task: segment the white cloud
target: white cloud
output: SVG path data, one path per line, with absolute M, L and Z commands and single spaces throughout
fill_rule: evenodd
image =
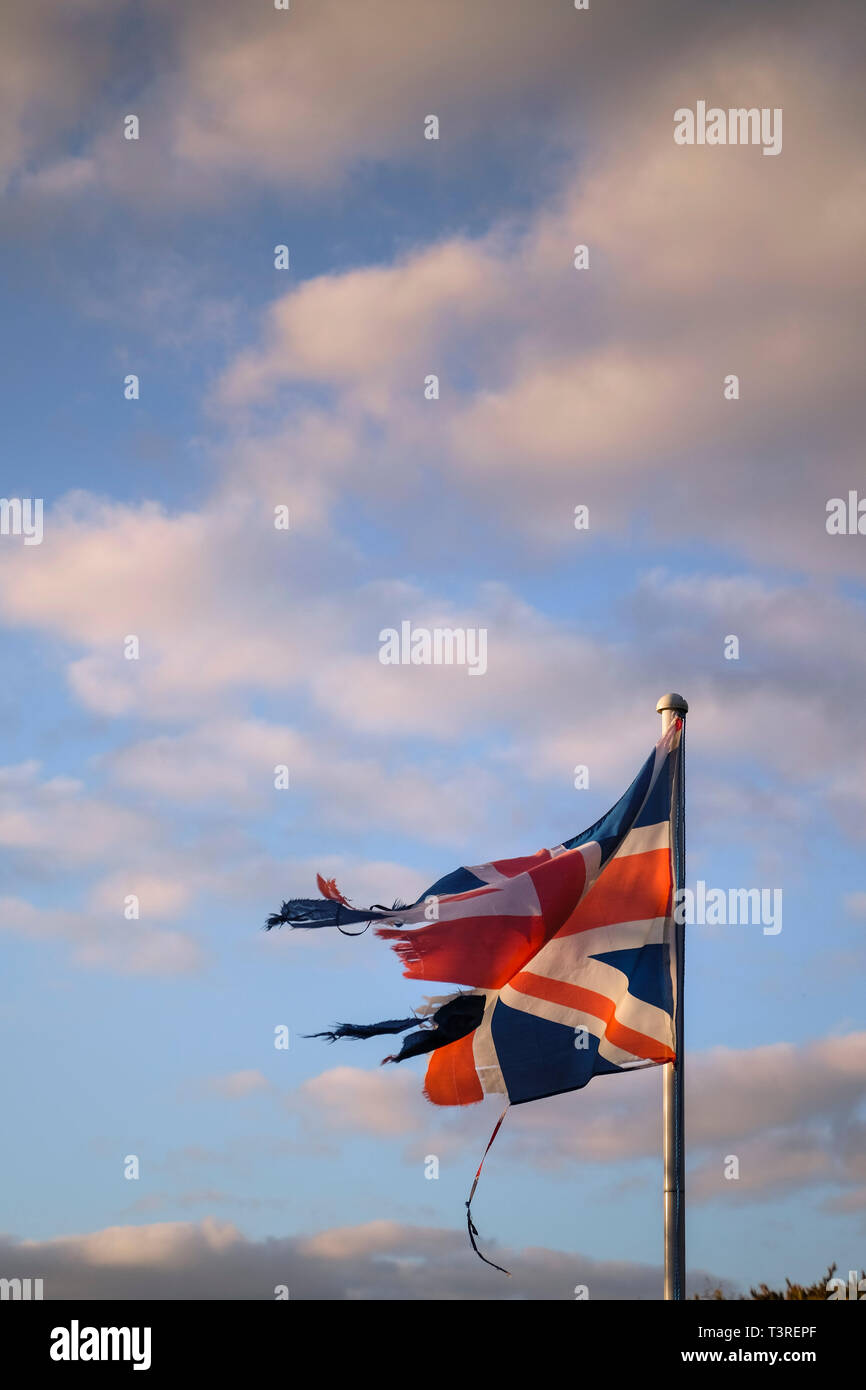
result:
M 238 1099 L 268 1089 L 270 1084 L 260 1071 L 253 1069 L 234 1071 L 221 1077 L 212 1078 L 209 1083 L 209 1088 L 218 1095 L 228 1099 Z
M 573 1301 L 576 1283 L 588 1284 L 592 1298 L 640 1299 L 660 1297 L 662 1273 L 658 1267 L 592 1259 L 584 1255 L 539 1249 L 500 1252 L 514 1276 L 507 1281 L 481 1265 L 468 1250 L 465 1234 L 380 1220 L 305 1236 L 281 1236 L 262 1241 L 249 1240 L 235 1226 L 209 1217 L 199 1223 L 183 1222 L 126 1226 L 40 1241 L 0 1240 L 0 1260 L 19 1277 L 43 1278 L 45 1299 L 257 1299 L 273 1301 L 277 1287 L 288 1285 L 291 1300 L 376 1300 L 529 1298 Z M 697 1288 L 709 1278 L 702 1270 L 693 1272 Z
M 262 400 L 269 408 L 261 449 L 287 387 L 329 387 L 335 417 L 351 423 L 357 443 L 330 484 L 353 493 L 360 477 L 384 508 L 396 485 L 411 492 L 432 469 L 447 494 L 559 551 L 577 543 L 569 523 L 576 501 L 591 505 L 592 534 L 618 535 L 633 521 L 666 541 L 681 531 L 796 570 L 850 571 L 858 562 L 852 547 L 825 533 L 825 500 L 855 486 L 860 389 L 854 367 L 862 306 L 851 292 L 866 218 L 866 198 L 849 176 L 860 136 L 848 120 L 848 90 L 835 71 L 813 62 L 805 78 L 797 36 L 768 63 L 747 56 L 740 34 L 718 52 L 648 80 L 641 101 L 627 102 L 591 159 L 562 172 L 559 190 L 519 230 L 506 221 L 475 241 L 455 237 L 417 249 L 386 267 L 353 268 L 307 280 L 266 312 L 260 346 L 243 349 L 222 379 L 221 400 L 234 411 Z M 755 151 L 684 149 L 671 140 L 671 110 L 702 77 L 730 90 L 732 101 L 760 79 L 766 101 L 797 112 L 796 141 L 778 162 L 753 157 Z M 591 270 L 576 273 L 570 261 L 576 240 L 591 244 Z M 424 401 L 422 381 L 430 371 L 441 375 L 442 400 Z M 731 371 L 740 376 L 742 400 L 725 401 L 721 387 Z M 809 188 L 817 224 L 803 236 L 803 188 Z M 807 443 L 816 417 L 824 421 L 819 465 Z M 286 432 L 295 407 L 282 407 Z M 810 111 L 804 130 L 800 102 Z
M 781 1043 L 741 1049 L 717 1048 L 689 1054 L 687 1078 L 688 1145 L 694 1172 L 688 1183 L 692 1201 L 750 1201 L 799 1189 L 834 1187 L 844 1193 L 863 1178 L 858 1111 L 866 1097 L 866 1032 L 791 1044 Z M 557 1097 L 511 1110 L 499 1141 L 502 1151 L 535 1166 L 558 1167 L 570 1162 L 607 1165 L 652 1156 L 661 1150 L 660 1071 L 651 1068 L 625 1079 L 601 1080 L 576 1094 Z M 419 1071 L 394 1068 L 371 1072 L 342 1064 L 306 1082 L 285 1100 L 291 1112 L 302 1115 L 308 1138 L 322 1129 L 405 1138 L 408 1159 L 429 1152 L 435 1134 L 436 1151 L 475 1153 L 486 1123 L 477 1116 L 498 1108 L 495 1100 L 460 1110 L 435 1108 L 424 1099 Z M 731 1153 L 739 1157 L 741 1178 L 725 1179 L 725 1163 Z
M 61 940 L 71 946 L 74 963 L 85 967 L 128 975 L 172 976 L 198 972 L 207 956 L 198 941 L 186 932 L 148 925 L 144 920 L 125 920 L 121 905 L 112 917 L 105 912 L 38 907 L 20 898 L 3 897 L 0 901 L 0 921 L 3 929 L 32 941 Z
M 50 862 L 52 866 L 99 862 L 111 855 L 125 852 L 129 844 L 150 836 L 152 827 L 149 818 L 133 810 L 87 793 L 81 782 L 65 777 L 50 777 L 40 780 L 40 763 L 32 761 L 0 769 L 0 845 L 33 863 Z

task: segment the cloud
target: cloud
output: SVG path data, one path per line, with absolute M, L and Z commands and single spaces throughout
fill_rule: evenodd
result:
M 39 191 L 64 192 L 82 179 L 65 171 L 66 164 L 94 169 L 101 191 L 164 204 L 221 197 L 255 186 L 323 191 L 364 175 L 374 166 L 425 162 L 439 173 L 444 164 L 469 169 L 473 158 L 509 158 L 530 169 L 548 154 L 575 147 L 576 137 L 609 147 L 620 143 L 616 128 L 662 101 L 669 130 L 672 111 L 691 90 L 718 91 L 723 104 L 750 104 L 767 95 L 779 59 L 793 55 L 802 82 L 814 65 L 814 13 L 809 5 L 735 6 L 723 16 L 679 3 L 668 5 L 650 28 L 641 23 L 640 0 L 594 14 L 565 7 L 530 9 L 519 0 L 479 0 L 469 9 L 458 0 L 442 0 L 435 8 L 392 0 L 351 8 L 331 0 L 286 11 L 240 9 L 229 0 L 191 0 L 180 9 L 168 0 L 154 0 L 130 58 L 126 6 L 115 29 L 105 23 L 103 0 L 92 0 L 64 23 L 63 39 L 72 58 L 58 68 L 57 17 L 48 0 L 39 0 L 8 22 L 7 162 L 11 168 L 30 155 Z M 123 107 L 94 90 L 106 66 L 122 74 Z M 824 22 L 854 43 L 847 6 L 831 4 Z M 138 143 L 121 139 L 121 118 L 130 110 L 140 115 L 142 134 Z M 442 122 L 439 142 L 424 140 L 424 119 L 433 112 Z M 85 113 L 85 131 L 71 150 L 70 132 Z
M 81 0 L 72 13 L 48 0 L 32 0 L 26 5 L 4 7 L 0 29 L 2 73 L 0 104 L 0 187 L 28 159 L 43 157 L 55 147 L 62 135 L 88 114 L 88 106 L 109 69 L 111 44 L 109 20 L 115 7 L 107 0 Z M 82 186 L 68 168 L 64 176 L 43 172 L 43 186 L 64 193 Z M 85 165 L 87 160 L 73 160 L 72 166 Z
M 45 166 L 35 172 L 23 175 L 19 185 L 23 191 L 53 197 L 77 193 L 87 188 L 95 181 L 97 174 L 95 162 L 91 158 L 69 157 Z
M 253 1069 L 233 1072 L 220 1077 L 212 1078 L 208 1085 L 215 1094 L 227 1099 L 238 1099 L 268 1089 L 270 1084 L 260 1071 Z
M 40 778 L 41 764 L 34 760 L 0 769 L 0 841 L 5 857 L 4 877 L 16 886 L 27 880 L 41 888 L 63 880 L 63 903 L 41 906 L 17 894 L 2 897 L 2 928 L 31 941 L 66 941 L 77 964 L 129 974 L 171 975 L 200 969 L 206 954 L 196 939 L 187 932 L 157 925 L 179 915 L 207 881 L 201 867 L 191 866 L 182 852 L 166 845 L 157 819 L 109 796 L 89 792 L 80 780 L 61 776 Z M 138 897 L 138 918 L 127 918 L 130 894 Z M 78 886 L 81 874 L 90 875 L 86 888 Z
M 226 725 L 183 739 L 142 749 L 133 744 L 129 761 L 121 761 L 125 776 L 95 795 L 78 780 L 64 777 L 42 778 L 36 760 L 0 769 L 0 841 L 5 857 L 3 876 L 16 890 L 3 896 L 2 928 L 33 942 L 67 942 L 76 964 L 123 973 L 182 974 L 202 969 L 208 955 L 196 932 L 185 930 L 185 919 L 199 925 L 207 914 L 241 904 L 252 926 L 283 897 L 290 882 L 314 892 L 317 871 L 335 875 L 363 899 L 376 900 L 384 884 L 403 896 L 415 897 L 429 883 L 432 870 L 323 851 L 312 859 L 272 854 L 257 846 L 246 824 L 247 816 L 267 808 L 267 800 L 239 797 L 237 787 L 248 787 L 256 773 L 241 761 L 251 751 L 266 758 L 257 765 L 273 798 L 273 750 L 286 752 L 280 728 L 239 721 L 239 746 L 233 746 Z M 360 800 L 362 779 L 369 771 L 369 787 L 380 779 L 384 806 L 372 820 L 395 825 L 401 817 L 400 778 L 390 788 L 382 770 L 361 761 L 324 778 L 323 795 L 348 795 L 352 777 L 359 780 L 353 799 Z M 63 903 L 32 901 L 20 891 L 25 880 L 40 892 L 62 881 Z M 182 817 L 192 802 L 213 811 L 191 834 Z M 293 940 L 292 949 L 330 949 L 328 933 Z M 208 782 L 205 755 L 228 762 L 229 772 L 218 769 L 215 786 Z M 199 750 L 204 785 L 196 788 L 194 747 Z M 330 819 L 345 825 L 353 821 L 350 807 Z M 131 794 L 148 799 L 147 811 L 130 806 Z M 128 918 L 131 896 L 136 896 L 138 917 Z M 434 832 L 432 804 L 422 810 Z M 271 937 L 269 950 L 280 949 Z
M 60 776 L 40 780 L 40 763 L 31 760 L 21 764 L 0 768 L 0 845 L 24 859 L 38 860 L 50 854 L 53 862 L 67 865 L 99 861 L 125 850 L 129 843 L 149 833 L 150 824 L 147 818 L 134 811 L 88 794 L 79 780 Z
M 791 1191 L 807 1191 L 844 1180 L 844 1173 L 837 1163 L 831 1145 L 817 1135 L 806 1132 L 794 1136 L 786 1132 L 767 1136 L 755 1136 L 737 1146 L 737 1152 L 698 1164 L 689 1175 L 689 1198 L 693 1201 L 716 1201 L 722 1203 L 750 1202 L 778 1198 Z M 731 1159 L 736 1159 L 737 1167 L 734 1177 Z
M 335 417 L 353 424 L 355 455 L 325 469 L 332 488 L 353 492 L 359 477 L 384 509 L 394 488 L 419 490 L 431 470 L 448 498 L 461 497 L 475 534 L 478 512 L 561 552 L 576 543 L 571 520 L 576 502 L 590 506 L 591 534 L 620 536 L 635 521 L 665 542 L 684 532 L 795 571 L 851 572 L 858 564 L 856 547 L 826 533 L 826 501 L 856 485 L 861 394 L 854 366 L 863 303 L 852 293 L 866 216 L 865 191 L 849 177 L 860 139 L 846 82 L 830 64 L 803 61 L 803 39 L 794 32 L 769 61 L 751 56 L 740 33 L 710 52 L 690 53 L 673 72 L 665 65 L 610 121 L 617 138 L 600 140 L 591 158 L 561 167 L 559 188 L 519 224 L 507 217 L 473 240 L 458 235 L 405 253 L 388 266 L 356 267 L 309 279 L 274 303 L 265 313 L 259 346 L 243 348 L 222 379 L 217 398 L 247 426 L 256 404 L 267 406 L 261 449 L 276 413 L 286 431 L 298 406 L 291 392 L 328 388 Z M 736 106 L 758 87 L 766 105 L 783 105 L 791 130 L 782 160 L 765 160 L 752 149 L 678 148 L 671 138 L 672 111 L 688 91 L 717 91 Z M 571 258 L 576 241 L 590 245 L 590 270 L 575 272 Z M 423 382 L 429 372 L 440 376 L 440 401 L 424 400 Z M 730 372 L 741 379 L 741 399 L 725 400 L 722 385 Z M 815 465 L 814 419 L 823 419 L 819 470 Z M 803 235 L 803 188 L 810 188 L 809 235 Z M 434 496 L 428 526 L 440 525 Z M 826 313 L 828 299 L 836 305 L 831 329 Z
M 523 5 L 482 0 L 471 12 L 454 0 L 446 0 L 434 11 L 393 0 L 378 0 L 374 8 L 350 9 L 329 1 L 285 15 L 242 16 L 231 6 L 188 7 L 180 33 L 181 72 L 171 91 L 173 157 L 189 168 L 214 175 L 241 175 L 250 169 L 269 182 L 293 181 L 315 186 L 337 180 L 361 164 L 432 152 L 423 139 L 423 121 L 429 111 L 440 113 L 444 137 L 454 142 L 478 133 L 490 104 L 505 93 L 513 104 L 548 91 L 555 73 L 563 83 L 585 38 L 571 19 L 544 10 L 530 15 Z
M 691 1201 L 749 1201 L 830 1186 L 844 1192 L 863 1181 L 862 1128 L 857 1115 L 866 1097 L 866 1032 L 793 1044 L 779 1043 L 744 1049 L 717 1048 L 689 1054 L 687 1098 Z M 661 1148 L 660 1075 L 648 1069 L 622 1083 L 599 1082 L 576 1095 L 557 1097 L 512 1110 L 501 1135 L 500 1148 L 518 1160 L 552 1170 L 571 1163 L 607 1165 L 656 1156 Z M 406 1139 L 408 1160 L 430 1152 L 476 1151 L 480 1128 L 477 1108 L 445 1112 L 424 1101 L 420 1074 L 392 1068 L 371 1072 L 340 1065 L 317 1076 L 286 1098 L 289 1110 L 302 1116 L 307 1136 L 327 1130 Z M 735 1180 L 724 1177 L 730 1155 L 737 1156 L 741 1175 Z M 578 1103 L 581 1123 L 574 1123 Z
M 383 580 L 353 586 L 339 536 L 304 537 L 273 531 L 272 516 L 259 497 L 221 494 L 198 513 L 168 514 L 156 506 L 112 505 L 78 495 L 48 514 L 45 546 L 0 553 L 0 609 L 9 623 L 39 629 L 67 644 L 69 681 L 79 702 L 101 714 L 137 713 L 185 727 L 132 741 L 103 758 L 102 769 L 120 788 L 178 803 L 230 805 L 238 815 L 265 809 L 274 795 L 274 767 L 289 766 L 292 792 L 306 796 L 326 823 L 341 828 L 355 823 L 359 803 L 369 806 L 372 823 L 445 843 L 477 838 L 512 780 L 569 784 L 576 763 L 591 763 L 592 781 L 620 791 L 645 750 L 643 741 L 622 739 L 621 728 L 645 728 L 646 712 L 679 669 L 705 755 L 728 762 L 731 747 L 772 774 L 780 824 L 801 815 L 789 796 L 803 781 L 791 749 L 809 746 L 814 757 L 813 789 L 851 834 L 858 824 L 865 774 L 845 693 L 866 677 L 862 655 L 866 624 L 861 604 L 824 584 L 651 570 L 639 578 L 610 633 L 587 632 L 584 620 L 551 619 L 501 584 L 482 584 L 460 606 L 412 583 Z M 141 838 L 140 813 L 82 798 L 61 812 L 44 790 L 38 819 L 10 797 L 4 822 L 0 787 L 0 839 L 38 848 L 61 814 L 68 818 L 68 842 L 95 856 L 109 842 Z M 426 627 L 483 627 L 488 633 L 488 672 L 479 680 L 458 666 L 386 667 L 379 660 L 379 632 L 407 620 Z M 288 691 L 297 703 L 297 726 L 236 714 L 239 699 Z M 492 750 L 482 771 L 472 759 L 438 759 L 435 747 L 467 748 L 482 736 Z M 725 793 L 730 773 L 711 780 L 716 813 L 740 814 Z M 723 660 L 723 641 L 733 632 L 742 643 L 739 662 Z M 123 639 L 132 632 L 140 639 L 140 660 L 124 660 Z M 393 756 L 398 740 L 414 740 L 412 756 Z M 594 726 L 591 754 L 575 731 Z M 378 740 L 357 753 L 357 734 Z M 538 719 L 538 690 L 544 690 L 544 721 Z M 444 799 L 453 809 L 445 821 L 439 811 Z
M 481 245 L 458 239 L 425 248 L 392 266 L 364 268 L 313 278 L 274 303 L 266 315 L 264 347 L 239 355 L 221 381 L 218 396 L 225 405 L 235 406 L 260 400 L 286 381 L 318 382 L 348 388 L 354 401 L 383 416 L 397 389 L 423 382 L 424 370 L 450 337 L 457 339 L 485 313 L 502 311 L 502 288 L 490 271 L 498 268 Z
M 530 12 L 516 0 L 480 0 L 471 12 L 455 0 L 443 0 L 434 13 L 422 5 L 385 0 L 357 9 L 329 1 L 285 12 L 240 10 L 228 0 L 192 0 L 182 8 L 155 0 L 137 37 L 135 62 L 122 50 L 127 27 L 90 29 L 86 14 L 64 28 L 74 59 L 59 69 L 50 41 L 56 18 L 49 3 L 33 3 L 29 19 L 11 25 L 9 78 L 7 160 L 11 169 L 28 153 L 43 158 L 28 187 L 62 194 L 76 183 L 63 166 L 73 160 L 92 166 L 101 190 L 137 199 L 190 201 L 224 196 L 228 184 L 324 190 L 378 162 L 399 162 L 418 155 L 434 160 L 440 147 L 423 139 L 426 114 L 438 113 L 451 150 L 465 159 L 466 146 L 491 137 L 490 112 L 504 99 L 519 109 L 532 134 L 541 135 L 564 105 L 575 105 L 574 65 L 588 52 L 588 24 L 570 12 Z M 124 105 L 95 100 L 94 84 L 106 60 L 123 73 Z M 64 128 L 79 115 L 85 94 L 98 108 L 89 114 L 83 155 L 64 151 Z M 140 141 L 123 141 L 121 121 L 128 110 L 141 117 Z M 39 139 L 25 139 L 36 114 Z M 87 37 L 96 39 L 94 54 L 86 51 Z
M 89 903 L 96 912 L 106 914 L 119 911 L 128 896 L 133 895 L 137 898 L 140 912 L 146 919 L 174 918 L 187 906 L 192 896 L 193 886 L 189 881 L 184 882 L 145 870 L 135 869 L 119 869 L 94 884 L 89 897 Z
M 182 803 L 205 802 L 218 799 L 235 807 L 261 805 L 274 790 L 275 767 L 286 764 L 294 772 L 304 751 L 304 741 L 295 730 L 256 719 L 206 721 L 181 734 L 163 734 L 131 744 L 109 757 L 106 764 L 116 784 Z
M 363 806 L 368 827 L 397 828 L 433 843 L 447 843 L 482 832 L 488 810 L 500 787 L 495 775 L 474 769 L 450 770 L 399 760 L 354 756 L 352 737 L 304 737 L 296 730 L 259 719 L 204 721 L 180 734 L 164 734 L 130 744 L 110 755 L 103 764 L 116 786 L 179 805 L 214 805 L 230 807 L 233 816 L 312 806 L 320 825 L 347 829 L 357 826 L 359 807 Z M 353 684 L 355 698 L 363 698 L 363 681 L 340 671 L 339 681 Z M 445 823 L 440 813 L 444 801 L 454 808 Z
M 594 136 L 578 161 L 557 161 L 558 188 L 527 216 L 505 216 L 482 237 L 452 236 L 403 254 L 390 266 L 361 266 L 308 280 L 267 309 L 259 344 L 242 348 L 224 375 L 220 395 L 238 427 L 234 460 L 257 486 L 274 491 L 287 452 L 303 463 L 289 474 L 297 517 L 319 518 L 359 487 L 387 511 L 435 474 L 441 495 L 465 497 L 474 529 L 477 508 L 547 547 L 576 544 L 570 518 L 576 501 L 590 505 L 594 535 L 621 534 L 635 516 L 663 537 L 697 531 L 760 560 L 845 573 L 858 563 L 853 546 L 824 532 L 825 502 L 856 482 L 860 389 L 854 365 L 862 306 L 853 292 L 866 209 L 862 187 L 849 177 L 861 136 L 847 65 L 820 57 L 810 6 L 788 11 L 781 41 L 769 17 L 742 9 L 733 27 L 693 11 L 671 12 L 647 33 L 628 4 L 612 15 L 528 11 L 524 4 L 484 0 L 469 13 L 455 0 L 435 9 L 382 0 L 371 11 L 328 5 L 252 16 L 224 3 L 156 7 L 149 35 L 175 58 L 157 82 L 142 84 L 144 135 L 137 149 L 113 128 L 87 156 L 75 155 L 31 173 L 43 188 L 77 185 L 98 165 L 103 183 L 173 197 L 236 177 L 270 182 L 339 180 L 359 164 L 444 154 L 420 136 L 427 105 L 440 103 L 449 140 L 492 139 L 491 114 L 499 97 L 574 145 L 574 114 Z M 715 93 L 722 103 L 782 105 L 787 136 L 783 158 L 768 161 L 751 149 L 682 148 L 672 143 L 672 110 L 692 93 Z M 116 715 L 130 708 L 132 680 L 107 651 L 77 662 L 70 676 L 82 697 Z M 187 575 L 167 555 L 197 524 L 191 519 L 145 530 L 167 562 L 164 584 L 184 592 Z M 226 648 L 189 638 L 184 673 L 212 674 Z M 174 265 L 150 317 L 162 320 L 190 274 Z M 577 239 L 591 245 L 591 271 L 576 273 L 570 259 Z M 734 369 L 742 380 L 742 401 L 724 401 L 721 380 Z M 441 375 L 442 400 L 424 401 L 421 384 L 430 371 Z M 267 427 L 249 428 L 238 407 L 266 406 Z M 143 544 L 116 513 L 133 568 Z M 299 387 L 331 392 L 328 410 L 314 410 Z M 822 418 L 821 471 L 812 467 L 814 419 Z M 606 81 L 598 81 L 597 42 L 606 42 Z M 215 545 L 222 527 L 212 511 L 206 524 Z M 42 6 L 35 9 L 34 33 L 49 22 Z M 250 667 L 264 655 L 254 646 L 243 653 Z
M 0 899 L 0 921 L 3 929 L 32 941 L 65 941 L 72 948 L 72 959 L 80 966 L 130 975 L 172 976 L 198 972 L 206 960 L 205 950 L 194 937 L 183 931 L 149 926 L 145 922 L 124 920 L 120 903 L 113 916 L 88 910 L 38 907 L 20 898 L 4 897 Z
M 314 1112 L 330 1126 L 342 1130 L 390 1137 L 407 1133 L 422 1108 L 413 1102 L 420 1089 L 417 1075 L 412 1073 L 395 1076 L 381 1072 L 370 1072 L 347 1066 L 338 1066 L 303 1083 L 297 1094 L 287 1098 L 290 1107 Z
M 655 1266 L 595 1260 L 586 1256 L 541 1249 L 497 1252 L 514 1274 L 509 1282 L 482 1267 L 468 1250 L 464 1234 L 382 1220 L 305 1236 L 272 1237 L 265 1241 L 251 1241 L 234 1226 L 209 1217 L 202 1221 L 119 1227 L 43 1241 L 0 1240 L 0 1265 L 18 1278 L 43 1278 L 45 1299 L 273 1300 L 277 1289 L 287 1286 L 291 1300 L 540 1299 L 573 1301 L 577 1284 L 587 1285 L 591 1299 L 652 1299 L 661 1297 L 662 1272 Z M 693 1272 L 697 1287 L 711 1278 L 703 1271 Z

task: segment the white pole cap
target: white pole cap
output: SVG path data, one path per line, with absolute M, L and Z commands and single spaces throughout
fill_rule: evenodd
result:
M 672 692 L 662 696 L 657 703 L 656 709 L 658 713 L 670 710 L 684 713 L 688 712 L 689 707 L 687 701 L 679 694 Z

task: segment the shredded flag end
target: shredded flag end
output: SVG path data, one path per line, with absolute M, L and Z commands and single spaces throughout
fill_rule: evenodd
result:
M 397 928 L 378 927 L 375 935 L 391 943 L 391 948 L 398 957 L 403 967 L 404 978 L 416 978 L 416 972 L 424 967 L 425 959 L 424 940 L 415 933 L 408 933 Z
M 382 1035 L 402 1033 L 416 1026 L 420 1021 L 415 1013 L 407 1018 L 385 1020 L 367 1025 L 344 1023 L 334 1024 L 330 1029 L 310 1035 L 302 1035 L 308 1038 L 324 1038 L 332 1043 L 336 1040 L 345 1038 L 359 1040 L 364 1040 Z
M 358 936 L 365 933 L 372 919 L 378 914 L 374 912 L 369 918 L 365 912 L 346 907 L 342 901 L 324 899 L 295 899 L 283 903 L 279 912 L 270 914 L 263 928 L 268 931 L 286 925 L 293 929 L 311 929 L 335 926 L 343 935 Z M 362 930 L 347 932 L 340 923 L 344 921 L 356 925 L 364 923 Z
M 345 906 L 350 906 L 349 900 L 338 890 L 335 879 L 325 879 L 322 875 L 317 873 L 316 877 L 317 885 L 323 897 L 332 901 L 338 902 Z
M 292 927 L 318 927 L 339 924 L 339 905 L 327 899 L 293 899 L 282 903 L 279 911 L 269 915 L 265 924 L 266 931 L 286 924 Z
M 323 893 L 323 897 L 310 899 L 298 898 L 284 901 L 278 911 L 269 915 L 265 923 L 265 931 L 285 925 L 294 928 L 316 928 L 334 926 L 343 932 L 343 924 L 359 925 L 364 923 L 362 931 L 342 933 L 348 935 L 360 935 L 367 930 L 372 921 L 388 918 L 406 908 L 407 904 L 396 898 L 391 908 L 383 904 L 374 904 L 368 908 L 356 908 L 337 890 L 334 880 L 324 880 L 321 875 L 317 875 L 317 881 Z

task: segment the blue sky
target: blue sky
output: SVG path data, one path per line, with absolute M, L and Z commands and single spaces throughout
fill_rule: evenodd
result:
M 409 899 L 449 869 L 553 845 L 593 823 L 624 790 L 658 736 L 657 696 L 672 688 L 688 696 L 688 881 L 783 890 L 783 929 L 692 927 L 687 950 L 691 1284 L 816 1278 L 832 1259 L 844 1271 L 864 1263 L 866 1032 L 863 1015 L 864 537 L 827 535 L 826 501 L 865 487 L 857 358 L 863 192 L 852 176 L 863 116 L 850 58 L 844 9 L 727 7 L 730 21 L 665 4 L 648 30 L 633 11 L 501 4 L 294 6 L 288 14 L 229 4 L 115 6 L 92 0 L 73 15 L 44 0 L 10 22 L 8 109 L 0 158 L 6 212 L 0 312 L 6 326 L 3 496 L 45 499 L 43 544 L 0 535 L 0 839 L 4 1054 L 4 1263 L 52 1271 L 55 1290 L 103 1297 L 112 1269 L 143 1296 L 194 1296 L 270 1297 L 278 1264 L 298 1297 L 500 1296 L 495 1276 L 463 1249 L 462 1202 L 497 1113 L 496 1101 L 441 1114 L 422 1100 L 422 1063 L 379 1070 L 384 1046 L 304 1040 L 335 1020 L 400 1016 L 422 998 L 381 941 L 259 930 L 283 896 L 312 894 L 320 870 L 357 902 Z M 515 1273 L 510 1297 L 659 1296 L 661 1244 L 659 1075 L 650 1071 L 514 1111 L 489 1161 L 474 1218 Z M 785 109 L 783 152 L 676 147 L 672 111 L 701 101 Z M 403 622 L 487 627 L 490 669 L 382 667 L 377 634 Z M 127 113 L 140 115 L 140 140 L 122 140 Z M 574 244 L 590 246 L 590 269 L 573 268 Z M 128 372 L 140 376 L 140 400 L 123 399 Z M 140 897 L 141 919 L 124 920 L 125 895 Z M 286 243 L 292 268 L 274 270 L 274 246 Z M 139 661 L 122 659 L 127 634 L 140 637 Z M 727 373 L 739 374 L 740 399 L 723 399 Z M 575 505 L 590 507 L 589 530 L 573 529 Z M 574 790 L 575 764 L 590 767 L 590 788 Z M 272 526 L 278 504 L 291 507 L 287 533 Z M 273 767 L 285 763 L 291 788 L 274 790 Z M 292 1033 L 288 1053 L 272 1046 L 278 1024 Z M 422 135 L 428 113 L 441 119 L 437 142 Z M 139 1155 L 139 1180 L 123 1178 L 127 1154 Z M 722 1178 L 729 1154 L 740 1158 L 740 1180 Z M 427 374 L 439 376 L 440 399 L 424 400 Z M 440 1157 L 439 1180 L 424 1179 L 426 1155 Z

